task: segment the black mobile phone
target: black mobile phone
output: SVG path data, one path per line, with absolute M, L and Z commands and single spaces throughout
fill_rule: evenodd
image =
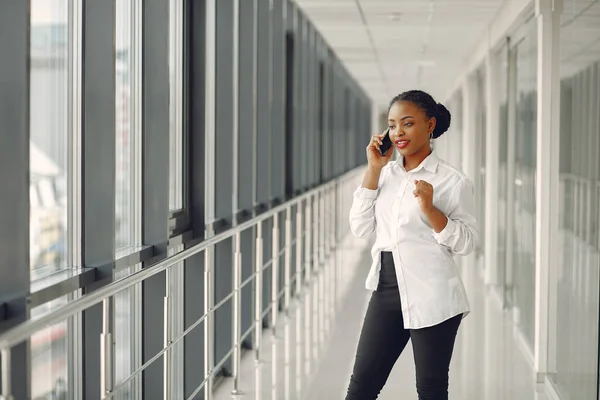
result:
M 389 132 L 390 128 L 389 128 L 385 131 L 385 135 L 383 139 L 382 143 L 379 147 L 379 151 L 382 156 L 384 156 L 392 146 L 392 142 L 389 136 Z

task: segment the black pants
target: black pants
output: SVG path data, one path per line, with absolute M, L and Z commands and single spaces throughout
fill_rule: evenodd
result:
M 356 355 L 355 363 L 348 390 L 346 400 L 371 400 L 377 398 L 387 379 L 396 361 L 404 349 L 410 338 L 412 342 L 416 374 L 416 383 L 419 400 L 448 400 L 448 373 L 456 336 L 462 316 L 458 315 L 437 325 L 421 329 L 405 329 L 404 327 L 395 270 L 391 253 L 383 252 L 378 289 L 372 295 L 364 321 Z

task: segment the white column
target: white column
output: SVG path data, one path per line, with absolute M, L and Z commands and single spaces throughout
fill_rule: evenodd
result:
M 560 16 L 562 12 L 562 0 L 536 0 L 536 14 L 538 30 L 538 46 L 537 143 L 536 244 L 535 340 L 534 365 L 538 382 L 543 382 L 545 373 L 551 372 L 548 355 L 549 345 L 549 313 L 557 310 L 550 306 L 550 270 L 556 270 L 557 266 L 558 198 L 559 151 L 560 79 L 559 69 L 560 65 Z
M 486 75 L 485 81 L 486 91 L 486 147 L 485 168 L 486 172 L 485 181 L 485 215 L 486 221 L 484 234 L 485 238 L 484 261 L 485 259 L 485 273 L 484 280 L 486 285 L 497 283 L 497 256 L 498 206 L 499 152 L 499 122 L 498 91 L 502 89 L 498 87 L 496 77 L 499 70 L 497 63 L 493 60 L 494 54 L 489 53 L 485 61 Z

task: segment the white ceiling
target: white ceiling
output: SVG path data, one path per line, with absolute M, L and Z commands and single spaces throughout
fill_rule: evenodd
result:
M 385 106 L 393 96 L 405 90 L 417 88 L 427 91 L 435 97 L 443 95 L 460 71 L 467 57 L 474 51 L 477 44 L 484 36 L 485 31 L 505 0 L 295 0 L 356 79 L 378 105 Z

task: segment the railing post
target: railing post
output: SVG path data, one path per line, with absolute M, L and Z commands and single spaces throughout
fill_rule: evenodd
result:
M 330 210 L 329 238 L 330 242 L 330 251 L 332 251 L 336 246 L 335 234 L 336 230 L 336 188 L 337 186 L 335 182 L 332 185 L 331 189 L 329 206 Z
M 214 298 L 213 293 L 214 289 L 213 274 L 213 245 L 205 250 L 205 257 L 204 306 L 206 318 L 204 324 L 204 367 L 206 380 L 206 384 L 204 390 L 204 396 L 205 400 L 212 400 L 212 396 L 214 356 L 213 325 L 213 302 Z
M 0 396 L 0 400 L 13 400 L 12 394 L 11 381 L 11 349 L 4 349 L 0 352 L 1 362 L 1 380 L 2 388 Z
M 263 221 L 257 223 L 256 227 L 257 237 L 256 235 L 255 279 L 255 317 L 254 338 L 255 358 L 256 362 L 260 360 L 260 351 L 262 327 L 262 318 L 263 276 L 262 272 L 263 268 L 263 248 L 262 227 Z
M 240 395 L 244 393 L 239 388 L 239 380 L 241 357 L 241 286 L 242 264 L 241 241 L 241 232 L 237 232 L 234 241 L 234 246 L 233 285 L 233 302 L 232 341 L 234 345 L 233 354 L 233 389 L 231 393 L 233 395 Z
M 316 273 L 318 270 L 320 265 L 319 250 L 319 243 L 320 235 L 319 237 L 320 227 L 319 213 L 320 209 L 319 207 L 320 199 L 320 194 L 316 193 L 312 200 L 313 206 L 313 225 L 312 229 L 313 233 L 312 250 L 313 255 L 312 258 L 312 263 L 313 269 Z
M 324 199 L 324 193 L 320 191 L 317 204 L 317 227 L 318 237 L 316 257 L 319 268 L 319 315 L 319 319 L 320 345 L 323 346 L 325 342 L 325 315 L 327 304 L 325 291 L 330 289 L 328 286 L 328 273 L 327 268 L 324 262 L 324 237 L 323 233 L 324 215 L 323 209 Z
M 320 208 L 320 194 L 318 191 L 313 198 L 313 248 L 312 265 L 316 275 L 316 285 L 313 290 L 315 291 L 314 295 L 316 312 L 314 313 L 313 338 L 315 345 L 314 350 L 318 352 L 318 347 L 316 344 L 320 343 L 321 336 L 320 336 L 323 326 L 322 314 L 323 310 L 322 293 L 324 288 L 323 275 L 320 269 L 320 258 L 319 254 L 320 246 L 320 230 L 321 222 L 319 218 Z
M 332 206 L 333 188 L 333 184 L 330 184 L 328 188 L 328 193 L 326 206 L 327 210 L 327 230 L 326 234 L 327 238 L 327 244 L 326 249 L 327 253 L 330 282 L 332 289 L 330 292 L 330 298 L 329 303 L 330 313 L 334 314 L 335 305 L 335 301 L 337 294 L 338 289 L 336 285 L 334 262 L 333 259 L 335 255 L 333 252 L 333 248 L 331 240 L 331 227 L 333 224 L 332 212 L 333 214 Z
M 172 307 L 171 284 L 171 275 L 170 277 L 171 268 L 168 268 L 165 272 L 165 286 L 164 309 L 164 348 L 168 347 L 172 341 Z M 163 399 L 170 399 L 172 394 L 172 389 L 171 385 L 172 381 L 172 352 L 170 349 L 165 351 L 163 358 L 164 362 L 163 379 Z
M 104 399 L 109 394 L 110 394 L 113 388 L 113 352 L 111 326 L 112 312 L 112 296 L 103 300 L 103 306 L 102 329 L 100 347 L 101 345 L 101 368 L 100 372 L 101 376 L 101 394 L 100 398 Z
M 334 182 L 334 187 L 332 203 L 333 216 L 332 227 L 332 234 L 334 253 L 334 265 L 336 284 L 335 282 L 336 289 L 337 287 L 336 294 L 335 305 L 337 309 L 341 295 L 342 273 L 340 265 L 341 255 L 338 249 L 338 237 L 339 215 L 339 181 Z
M 296 246 L 296 269 L 295 273 L 296 283 L 296 296 L 299 297 L 302 291 L 302 260 L 303 238 L 303 232 L 302 227 L 303 219 L 303 215 L 302 200 L 296 205 L 296 240 L 295 238 Z
M 309 196 L 306 201 L 305 220 L 306 218 L 306 228 L 305 253 L 305 281 L 306 283 L 310 282 L 312 269 L 311 262 L 311 254 L 310 254 L 312 242 L 312 198 L 313 197 Z
M 271 266 L 272 270 L 271 299 L 271 327 L 273 330 L 273 334 L 275 334 L 275 328 L 277 321 L 277 316 L 279 309 L 278 305 L 279 303 L 279 235 L 279 213 L 275 213 L 273 218 L 272 239 L 272 262 Z
M 326 188 L 321 191 L 319 198 L 319 219 L 318 217 L 319 225 L 319 259 L 322 264 L 325 260 L 326 256 L 325 242 L 326 244 L 325 227 L 327 222 L 326 219 L 326 212 L 325 207 L 327 195 L 327 190 Z
M 285 269 L 284 273 L 285 285 L 285 293 L 284 308 L 288 313 L 289 309 L 291 300 L 291 255 L 292 245 L 291 240 L 292 230 L 291 211 L 291 207 L 286 208 L 285 235 Z

